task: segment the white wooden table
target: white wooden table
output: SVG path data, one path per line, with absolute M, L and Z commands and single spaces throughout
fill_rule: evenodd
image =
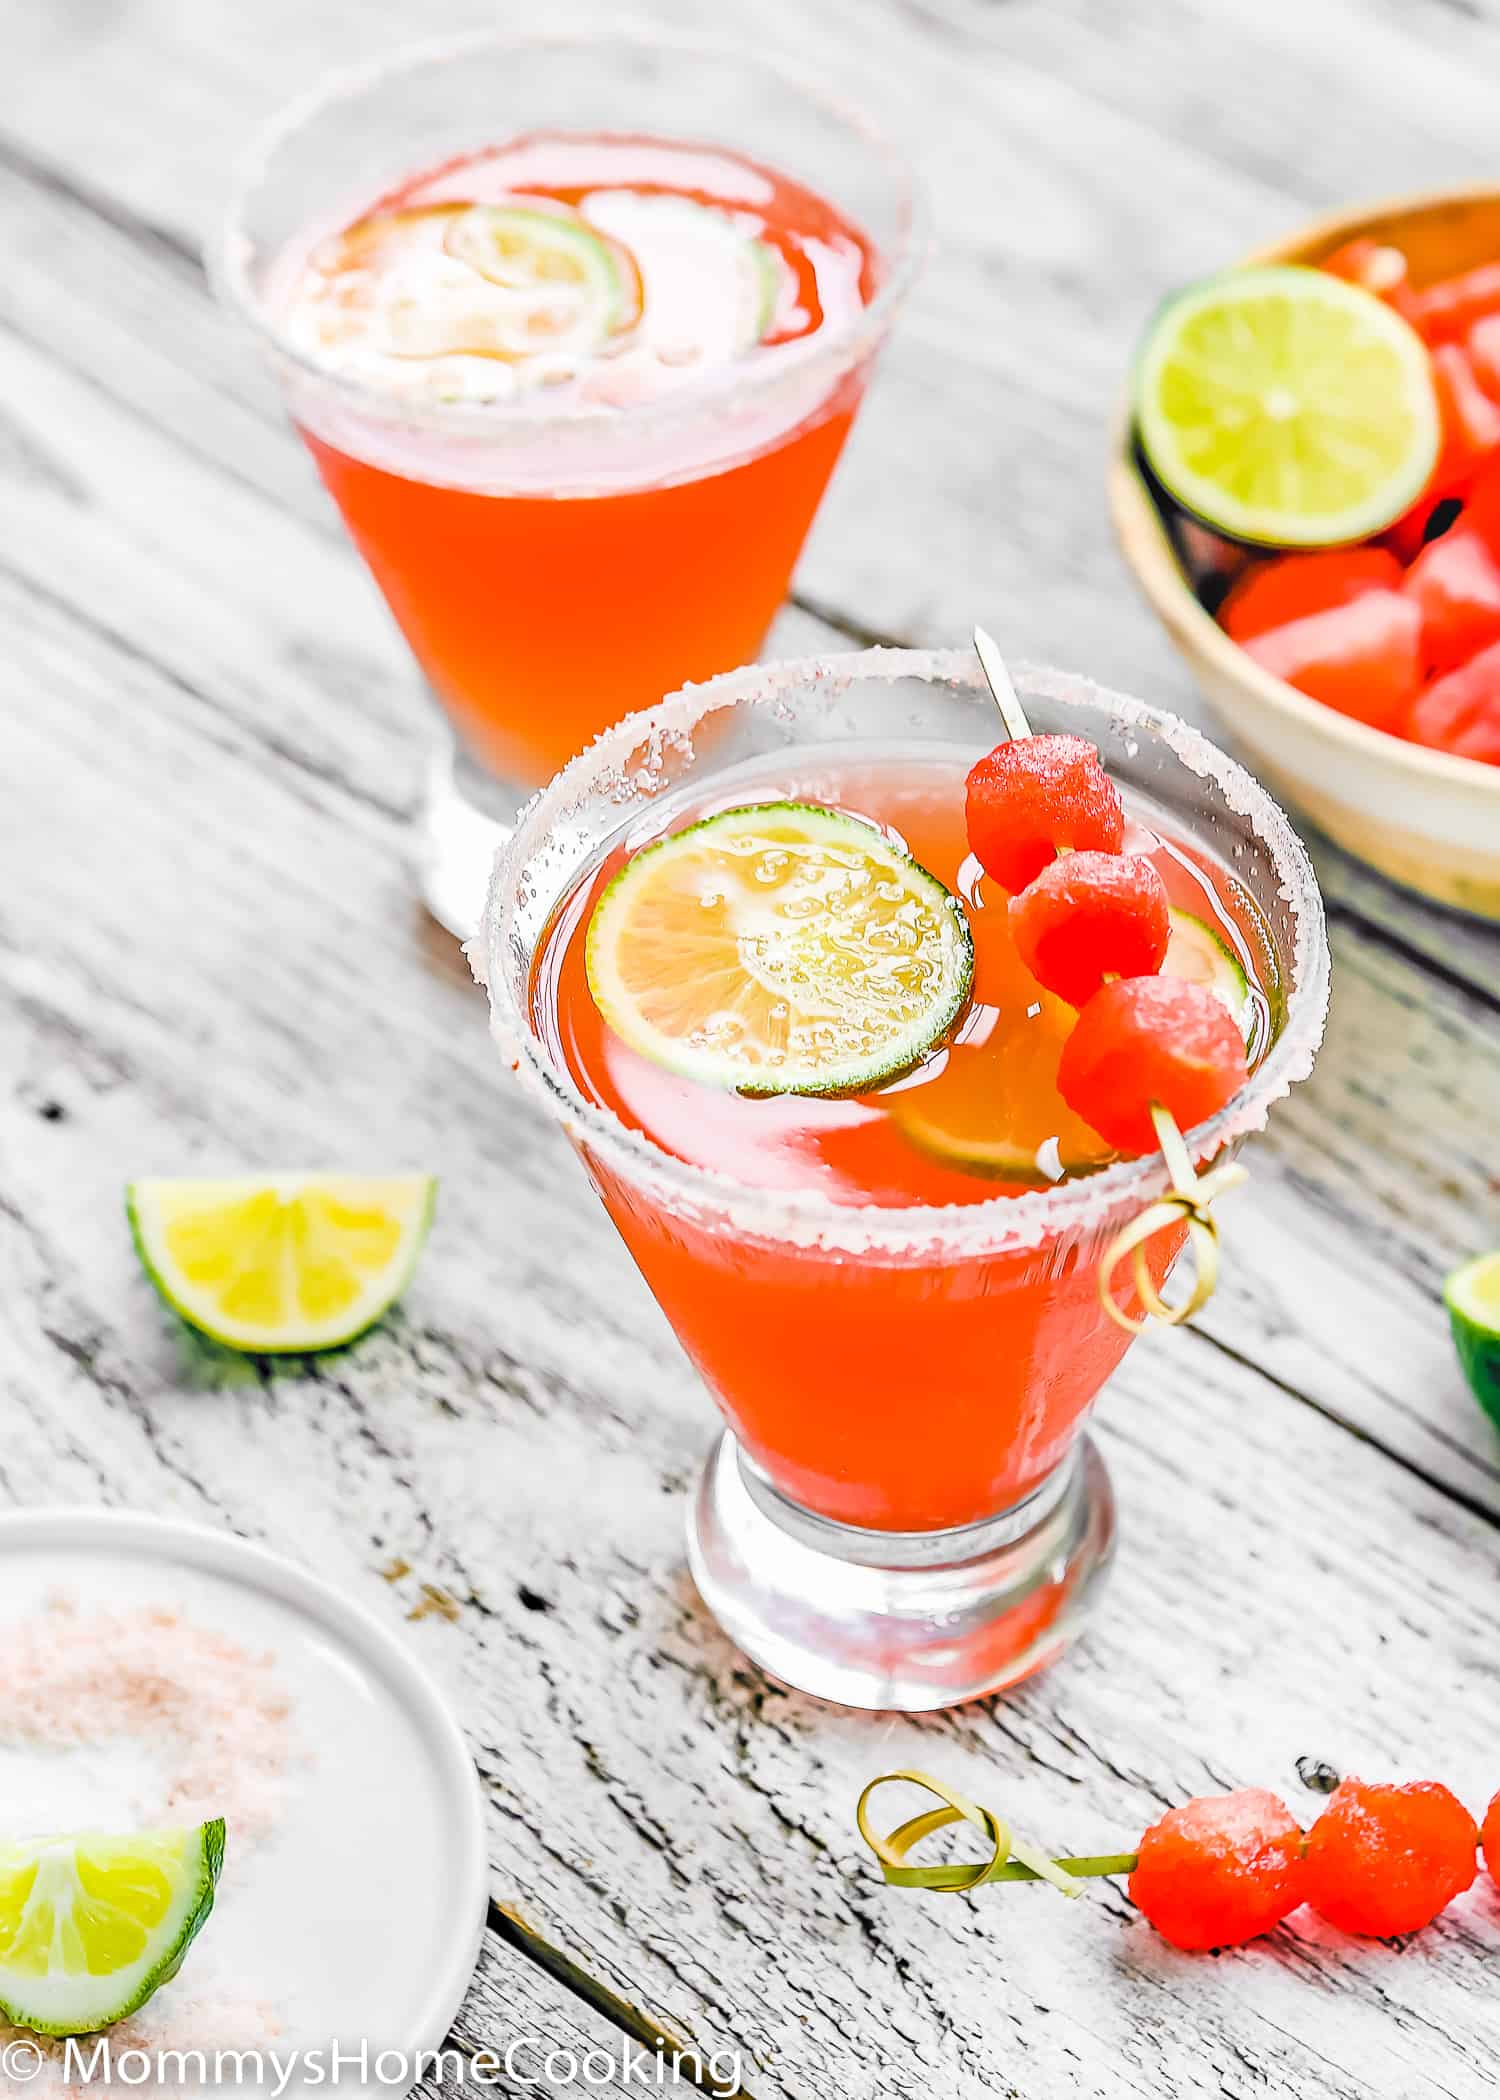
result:
M 1303 1917 L 1251 1951 L 1215 1960 L 1173 1956 L 1108 1884 L 1077 1906 L 1025 1889 L 968 1902 L 887 1893 L 851 1827 L 859 1785 L 887 1765 L 932 1766 L 1059 1849 L 1113 1849 L 1185 1794 L 1266 1782 L 1313 1814 L 1293 1769 L 1302 1752 L 1372 1775 L 1442 1775 L 1477 1806 L 1499 1785 L 1500 1447 L 1460 1383 L 1438 1298 L 1443 1272 L 1500 1235 L 1500 937 L 1425 908 L 1322 849 L 1337 974 L 1331 1031 L 1314 1080 L 1279 1112 L 1229 1217 L 1228 1277 L 1197 1329 L 1143 1340 L 1104 1397 L 1098 1429 L 1123 1500 L 1123 1556 L 1095 1628 L 1072 1658 L 1015 1697 L 926 1721 L 856 1717 L 780 1691 L 734 1654 L 696 1603 L 681 1558 L 682 1493 L 713 1430 L 709 1407 L 569 1157 L 498 1071 L 462 960 L 411 901 L 403 833 L 427 726 L 412 670 L 244 342 L 210 303 L 199 255 L 246 132 L 319 70 L 410 35 L 493 20 L 493 0 L 425 9 L 396 0 L 33 0 L 0 25 L 0 443 L 3 501 L 0 769 L 0 1495 L 18 1506 L 68 1499 L 150 1507 L 240 1530 L 314 1565 L 404 1632 L 466 1723 L 489 1797 L 494 1927 L 457 2038 L 467 2048 L 528 2032 L 575 2044 L 663 2032 L 738 2051 L 759 2100 L 976 2095 L 1468 2100 L 1500 2078 L 1500 1899 L 1486 1882 L 1407 1947 L 1343 1943 Z M 1107 416 L 1133 332 L 1163 289 L 1344 198 L 1470 179 L 1496 167 L 1497 0 L 1333 0 L 1259 7 L 1198 0 L 753 0 L 741 28 L 873 106 L 912 146 L 933 191 L 942 245 L 889 354 L 771 644 L 778 653 L 854 638 L 957 639 L 981 616 L 1011 643 L 1195 713 L 1195 695 L 1116 561 L 1101 494 Z M 399 1317 L 344 1358 L 271 1369 L 197 1350 L 165 1317 L 136 1268 L 120 1211 L 127 1176 L 251 1164 L 393 1161 L 437 1169 L 445 1185 L 429 1255 Z

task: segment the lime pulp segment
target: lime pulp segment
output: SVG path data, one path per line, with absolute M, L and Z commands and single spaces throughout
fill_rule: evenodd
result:
M 344 1345 L 383 1316 L 408 1284 L 418 1261 L 435 1205 L 436 1179 L 427 1175 L 378 1176 L 298 1174 L 221 1180 L 143 1180 L 127 1188 L 127 1211 L 138 1254 L 154 1286 L 181 1317 L 210 1338 L 232 1348 L 259 1353 L 304 1352 Z
M 726 810 L 654 843 L 628 860 L 595 906 L 586 939 L 586 966 L 591 993 L 605 1023 L 634 1051 L 698 1083 L 756 1094 L 860 1093 L 905 1071 L 950 1030 L 968 1000 L 973 968 L 972 940 L 960 905 L 944 886 L 873 825 L 819 805 L 782 802 Z
M 85 2034 L 113 2024 L 135 2011 L 175 1974 L 211 1911 L 225 1852 L 225 1824 L 217 1820 L 196 1827 L 114 1836 L 100 1833 L 12 1840 L 0 1844 L 0 2014 L 13 2025 L 54 2036 Z
M 1500 1250 L 1480 1256 L 1456 1270 L 1445 1282 L 1444 1298 L 1459 1359 L 1473 1393 L 1494 1422 L 1500 1428 Z
M 1135 408 L 1139 441 L 1153 471 L 1174 500 L 1222 533 L 1253 543 L 1290 547 L 1337 545 L 1382 530 L 1415 501 L 1431 475 L 1441 441 L 1439 416 L 1427 348 L 1406 321 L 1372 294 L 1325 272 L 1293 265 L 1237 270 L 1198 284 L 1168 302 L 1152 324 L 1136 366 Z

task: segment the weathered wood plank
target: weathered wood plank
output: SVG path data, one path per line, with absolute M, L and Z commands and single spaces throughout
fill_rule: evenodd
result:
M 641 2084 L 630 2079 L 626 2068 L 642 2053 L 641 2046 L 583 2006 L 576 1996 L 490 1932 L 484 1940 L 474 1981 L 442 2053 L 443 2061 L 414 2088 L 428 2100 L 452 2100 L 477 2088 L 496 2094 L 499 2100 L 534 2100 L 538 2090 L 579 2096 L 600 2093 L 616 2099 L 642 2092 Z

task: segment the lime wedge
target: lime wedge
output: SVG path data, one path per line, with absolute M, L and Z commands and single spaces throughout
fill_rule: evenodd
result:
M 1241 269 L 1203 282 L 1172 299 L 1155 318 L 1138 359 L 1134 405 L 1140 444 L 1153 471 L 1174 500 L 1214 528 L 1238 540 L 1288 547 L 1335 545 L 1381 531 L 1413 503 L 1429 479 L 1438 454 L 1441 428 L 1427 349 L 1409 324 L 1373 294 L 1321 271 L 1287 265 Z
M 138 1253 L 154 1286 L 182 1318 L 214 1340 L 237 1350 L 260 1353 L 306 1352 L 344 1345 L 383 1316 L 412 1277 L 431 1219 L 437 1191 L 433 1176 L 298 1175 L 226 1180 L 143 1180 L 128 1185 L 127 1212 Z
M 1480 1256 L 1456 1270 L 1445 1282 L 1444 1297 L 1460 1362 L 1474 1395 L 1491 1418 L 1500 1428 L 1500 1250 Z
M 91 1833 L 0 1842 L 0 2014 L 12 2025 L 55 2036 L 84 2034 L 111 2025 L 135 2011 L 175 1974 L 211 1911 L 225 1852 L 225 1823 L 219 1819 L 196 1827 L 117 1836 Z
M 1106 1164 L 1116 1155 L 1056 1094 L 1055 1075 L 1063 1044 L 1077 1022 L 1077 1011 L 1035 983 L 1016 957 L 1011 959 L 1006 982 L 978 988 L 979 1000 L 993 989 L 1005 1034 L 1001 1059 L 957 1047 L 936 1082 L 901 1093 L 892 1101 L 891 1118 L 905 1137 L 930 1157 L 965 1172 L 1015 1183 L 1041 1185 Z M 1248 982 L 1239 962 L 1207 922 L 1173 907 L 1162 974 L 1200 983 L 1221 999 L 1245 1033 L 1253 1011 Z
M 777 802 L 724 811 L 637 852 L 614 879 L 594 909 L 586 944 L 587 979 L 600 1014 L 618 1037 L 651 1061 L 702 1083 L 758 1095 L 859 1093 L 906 1071 L 951 1028 L 969 996 L 973 948 L 963 911 L 945 887 L 872 825 L 820 806 Z

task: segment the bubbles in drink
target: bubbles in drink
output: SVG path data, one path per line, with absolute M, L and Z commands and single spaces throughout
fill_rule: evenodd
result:
M 286 337 L 301 353 L 340 374 L 416 400 L 480 402 L 537 396 L 548 406 L 625 407 L 681 390 L 730 365 L 771 358 L 784 346 L 848 323 L 875 292 L 879 267 L 869 244 L 830 204 L 785 178 L 727 151 L 644 139 L 537 135 L 418 174 L 353 221 L 305 246 L 284 264 L 281 304 Z

